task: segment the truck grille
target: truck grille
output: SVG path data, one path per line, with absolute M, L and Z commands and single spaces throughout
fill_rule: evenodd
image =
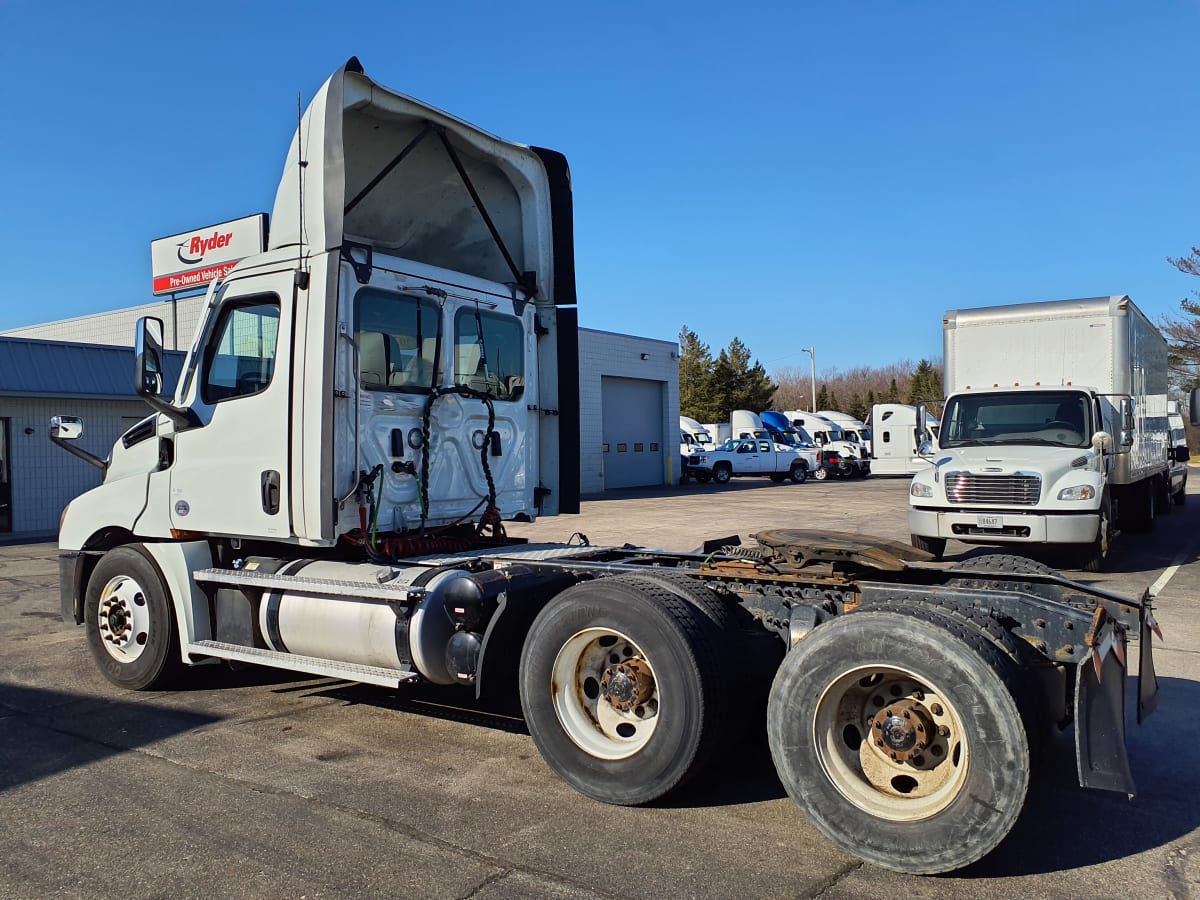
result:
M 965 472 L 950 472 L 946 474 L 946 498 L 951 502 L 966 503 L 981 503 L 1015 505 L 1036 505 L 1040 499 L 1041 476 L 1020 473 L 1007 475 L 982 475 Z

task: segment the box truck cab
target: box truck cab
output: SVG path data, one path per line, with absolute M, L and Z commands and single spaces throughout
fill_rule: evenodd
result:
M 928 468 L 929 463 L 920 454 L 922 430 L 917 423 L 917 407 L 892 402 L 873 406 L 870 418 L 872 437 L 872 474 L 878 476 L 910 476 Z M 924 435 L 927 443 L 926 454 L 937 450 L 939 425 L 936 419 L 926 413 L 924 425 Z
M 830 410 L 819 410 L 817 415 L 838 426 L 841 430 L 844 439 L 858 446 L 863 457 L 868 459 L 871 455 L 872 443 L 872 432 L 867 424 L 848 414 Z
M 1170 461 L 1169 478 L 1170 484 L 1169 491 L 1173 502 L 1177 505 L 1183 505 L 1186 501 L 1186 487 L 1189 461 L 1190 457 L 1185 426 L 1178 401 L 1168 401 L 1168 419 L 1170 434 L 1169 442 L 1170 446 L 1169 453 Z
M 1157 512 L 1167 507 L 1167 342 L 1126 295 L 946 312 L 944 320 L 945 382 L 948 392 L 936 450 L 927 452 L 928 467 L 914 476 L 910 489 L 909 522 L 913 545 L 940 556 L 948 539 L 987 544 L 1039 544 L 1075 548 L 1082 567 L 1097 571 L 1108 553 L 1115 526 L 1149 532 Z

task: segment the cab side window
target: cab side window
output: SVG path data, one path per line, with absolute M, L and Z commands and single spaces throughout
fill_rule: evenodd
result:
M 355 341 L 358 347 L 360 386 L 367 390 L 386 390 L 411 393 L 429 393 L 437 380 L 437 355 L 439 343 L 440 310 L 436 303 L 422 298 L 373 289 L 362 289 L 355 297 Z
M 202 399 L 208 403 L 260 393 L 271 383 L 275 365 L 280 311 L 278 299 L 258 297 L 232 301 L 222 310 L 213 332 L 213 339 L 206 351 L 201 390 Z
M 455 318 L 454 383 L 486 394 L 495 400 L 508 401 L 520 400 L 524 393 L 524 331 L 520 320 L 513 316 L 464 306 L 457 312 Z

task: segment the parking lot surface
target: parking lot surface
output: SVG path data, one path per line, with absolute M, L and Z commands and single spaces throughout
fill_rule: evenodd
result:
M 1158 615 L 1166 639 L 1154 647 L 1162 694 L 1159 710 L 1140 727 L 1129 721 L 1130 760 L 1139 791 L 1137 799 L 1077 788 L 1072 741 L 1061 739 L 1032 785 L 1025 815 L 999 850 L 966 871 L 935 878 L 906 877 L 866 865 L 834 848 L 809 826 L 775 777 L 762 728 L 753 728 L 734 752 L 666 801 L 646 808 L 615 808 L 586 799 L 559 781 L 541 760 L 519 717 L 477 709 L 461 689 L 384 689 L 264 670 L 200 666 L 178 691 L 126 693 L 104 682 L 91 661 L 82 630 L 59 619 L 56 548 L 48 543 L 0 548 L 0 897 L 536 897 L 1001 897 L 1194 896 L 1200 888 L 1200 661 L 1200 497 L 1160 519 L 1153 535 L 1122 535 L 1107 573 L 1070 575 L 1131 595 L 1159 584 Z M 779 527 L 851 531 L 907 541 L 905 478 L 776 485 L 766 480 L 616 492 L 584 502 L 582 514 L 511 526 L 509 532 L 541 541 L 583 533 L 594 544 L 626 544 L 688 551 L 707 539 Z M 948 556 L 994 552 L 951 542 Z

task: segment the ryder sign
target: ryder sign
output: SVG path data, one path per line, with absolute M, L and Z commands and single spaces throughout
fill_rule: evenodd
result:
M 153 295 L 170 294 L 203 287 L 216 278 L 222 278 L 243 258 L 263 252 L 266 246 L 267 215 L 262 213 L 232 221 L 154 240 L 151 245 L 153 289 Z

